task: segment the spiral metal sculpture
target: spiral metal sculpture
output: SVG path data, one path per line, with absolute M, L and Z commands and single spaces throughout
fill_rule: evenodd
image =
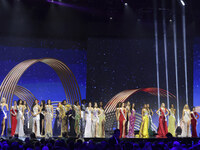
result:
M 150 94 L 153 95 L 157 96 L 158 94 L 158 88 L 143 88 L 139 89 L 125 90 L 117 94 L 110 100 L 108 102 L 104 108 L 105 110 L 106 116 L 106 120 L 110 120 L 106 122 L 106 129 L 112 131 L 114 126 L 116 125 L 115 113 L 116 107 L 119 102 L 124 102 L 132 95 L 142 91 Z M 137 113 L 136 114 L 136 119 L 135 126 L 135 130 L 139 130 L 142 119 L 142 118 L 141 114 Z M 159 89 L 160 95 L 160 96 L 165 97 L 167 96 L 167 91 L 163 89 Z M 174 99 L 177 97 L 170 93 L 169 94 L 170 98 Z M 152 124 L 152 128 L 155 132 L 157 129 L 157 127 L 153 124 Z
M 22 87 L 17 85 L 18 82 L 21 77 L 27 69 L 36 63 L 41 62 L 46 64 L 52 68 L 56 73 L 60 79 L 62 83 L 65 93 L 67 102 L 72 104 L 75 101 L 81 101 L 81 97 L 80 90 L 75 77 L 71 70 L 62 62 L 56 59 L 50 58 L 43 58 L 41 59 L 34 59 L 26 60 L 20 63 L 13 68 L 7 75 L 1 84 L 0 89 L 0 98 L 5 97 L 9 107 L 11 107 L 13 99 L 14 94 L 23 100 L 27 100 L 27 101 L 30 107 L 35 99 L 35 97 L 29 91 Z

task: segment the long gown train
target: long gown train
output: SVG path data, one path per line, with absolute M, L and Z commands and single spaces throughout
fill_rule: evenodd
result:
M 91 109 L 90 111 L 87 107 L 86 110 L 86 123 L 84 135 L 85 138 L 91 138 L 92 136 L 92 121 L 91 118 L 92 120 L 91 116 L 91 112 L 92 114 Z
M 149 118 L 148 113 L 146 110 L 144 113 L 144 117 L 143 115 L 140 129 L 139 134 L 141 138 L 148 138 L 149 136 L 148 130 L 149 122 Z
M 25 135 L 24 132 L 24 124 L 23 123 L 24 119 L 23 110 L 23 106 L 19 107 L 18 105 L 17 109 L 18 107 L 17 120 L 17 125 L 15 133 L 18 134 L 19 137 L 23 137 Z
M 161 114 L 159 118 L 159 122 L 158 133 L 158 137 L 166 137 L 167 132 L 168 134 L 167 121 L 165 115 L 166 111 L 166 108 L 162 109 L 161 107 L 160 109 L 160 114 Z
M 184 114 L 182 123 L 181 128 L 182 126 L 182 135 L 180 136 L 185 137 L 191 137 L 190 123 L 188 127 L 188 123 L 190 120 L 190 111 L 188 110 L 184 110 Z
M 173 110 L 172 112 L 170 108 L 169 112 L 170 111 L 169 119 L 168 126 L 168 132 L 171 133 L 175 138 L 175 120 L 176 122 L 175 116 Z

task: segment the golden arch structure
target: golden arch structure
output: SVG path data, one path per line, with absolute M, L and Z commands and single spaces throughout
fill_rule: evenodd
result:
M 121 92 L 120 92 L 114 96 L 114 97 L 110 99 L 104 108 L 105 110 L 106 116 L 106 120 L 108 120 L 109 120 L 109 122 L 107 121 L 106 124 L 106 129 L 108 129 L 108 131 L 112 131 L 116 124 L 115 113 L 116 107 L 119 102 L 126 102 L 126 101 L 130 96 L 135 94 L 139 92 L 145 92 L 150 94 L 153 95 L 157 96 L 158 94 L 158 88 L 142 88 L 138 89 L 135 89 L 125 90 Z M 134 125 L 135 130 L 139 130 L 140 129 L 140 125 L 142 120 L 141 114 L 137 113 L 136 114 L 136 118 L 135 127 Z M 162 97 L 166 97 L 167 95 L 167 91 L 163 89 L 159 89 L 160 96 Z M 172 99 L 176 99 L 176 96 L 172 95 L 174 94 L 169 93 L 169 97 Z M 155 132 L 157 129 L 157 127 L 153 124 L 152 124 L 152 128 Z
M 81 96 L 79 87 L 76 79 L 74 75 L 67 65 L 66 65 L 62 62 L 56 59 L 52 58 L 44 58 L 40 59 L 34 59 L 26 60 L 20 63 L 13 68 L 7 75 L 1 84 L 0 89 L 0 98 L 5 97 L 9 106 L 10 107 L 11 107 L 13 99 L 14 94 L 23 100 L 27 100 L 28 104 L 28 105 L 32 105 L 33 102 L 35 98 L 33 94 L 29 91 L 23 87 L 17 85 L 18 82 L 21 77 L 25 71 L 33 65 L 39 62 L 45 63 L 46 64 L 54 70 L 60 79 L 63 86 L 66 97 L 67 102 L 70 103 L 74 103 L 75 101 L 79 101 L 81 100 Z

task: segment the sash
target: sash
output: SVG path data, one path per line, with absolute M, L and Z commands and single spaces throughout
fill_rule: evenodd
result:
M 194 112 L 191 112 L 195 120 L 196 119 L 197 120 L 195 115 Z
M 121 107 L 120 109 L 125 120 L 126 120 L 126 118 L 123 110 L 122 109 Z
M 6 119 L 7 119 L 7 114 L 3 108 L 2 106 L 2 110 L 3 112 L 5 117 L 3 118 Z M 4 106 L 5 108 L 5 105 Z
M 170 111 L 170 115 L 175 118 L 174 112 L 173 114 L 171 109 L 169 109 Z
M 160 110 L 161 114 L 165 117 L 165 121 L 167 121 L 166 115 L 163 111 L 161 107 Z M 166 109 L 165 107 L 165 111 L 166 113 Z

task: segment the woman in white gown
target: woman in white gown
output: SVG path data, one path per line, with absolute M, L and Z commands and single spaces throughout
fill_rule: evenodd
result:
M 85 117 L 86 123 L 84 135 L 85 138 L 91 138 L 92 136 L 92 112 L 93 110 L 91 102 L 89 102 L 88 107 L 86 109 L 86 116 L 85 114 L 86 119 Z
M 33 102 L 31 113 L 33 117 L 33 119 L 32 132 L 34 132 L 37 137 L 40 137 L 40 117 L 41 109 L 39 105 L 38 104 L 38 100 L 35 100 L 34 104 Z
M 93 111 L 92 126 L 92 137 L 97 138 L 95 137 L 99 137 L 99 133 L 98 135 L 99 131 L 98 133 L 99 129 L 99 118 L 98 114 L 99 116 L 99 111 L 97 103 L 95 101 Z
M 18 100 L 18 104 L 17 109 L 18 113 L 17 114 L 17 125 L 16 129 L 15 134 L 18 134 L 19 137 L 23 137 L 25 135 L 24 132 L 24 108 L 22 100 L 20 100 L 22 99 Z
M 191 132 L 190 128 L 191 122 L 191 118 L 189 106 L 186 104 L 184 107 L 182 114 L 182 126 L 181 124 L 182 130 L 182 137 L 191 137 Z

